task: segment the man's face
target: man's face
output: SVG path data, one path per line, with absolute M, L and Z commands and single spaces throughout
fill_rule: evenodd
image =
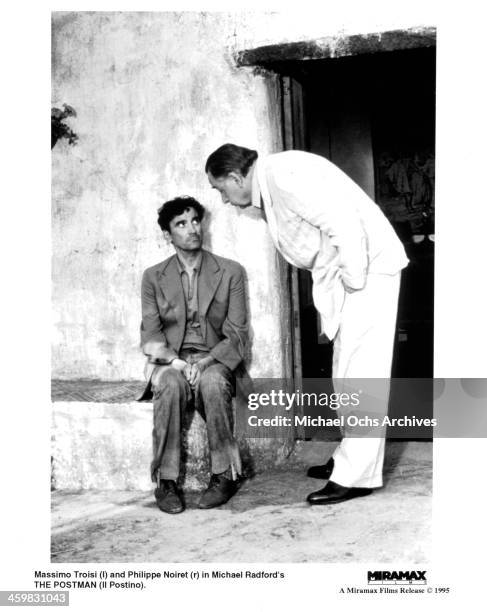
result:
M 238 172 L 231 172 L 226 176 L 218 178 L 213 177 L 209 171 L 207 175 L 211 186 L 215 189 L 220 192 L 222 200 L 224 204 L 228 203 L 243 208 L 251 205 L 252 193 L 252 183 L 250 173 L 244 177 Z
M 185 251 L 197 251 L 201 249 L 202 243 L 202 230 L 200 220 L 194 208 L 190 207 L 183 213 L 176 216 L 171 220 L 169 225 L 170 229 L 169 232 L 165 232 L 166 236 L 172 243 L 175 248 Z

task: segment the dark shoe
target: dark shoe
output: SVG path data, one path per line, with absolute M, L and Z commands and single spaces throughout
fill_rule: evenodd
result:
M 334 466 L 334 460 L 332 456 L 326 464 L 322 465 L 312 466 L 307 470 L 307 476 L 312 478 L 328 480 L 332 473 Z
M 203 494 L 197 506 L 201 509 L 210 509 L 224 504 L 235 494 L 238 489 L 238 485 L 237 481 L 229 479 L 221 475 L 212 474 L 207 490 Z
M 155 489 L 155 495 L 157 506 L 162 511 L 171 514 L 181 513 L 185 508 L 181 495 L 175 482 L 171 480 L 160 480 L 160 486 Z
M 323 505 L 334 504 L 349 500 L 354 498 L 368 495 L 372 493 L 372 488 L 345 487 L 331 481 L 328 481 L 325 487 L 310 494 L 307 498 L 308 502 L 313 505 Z

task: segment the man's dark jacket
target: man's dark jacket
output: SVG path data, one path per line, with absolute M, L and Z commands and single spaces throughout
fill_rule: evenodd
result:
M 235 261 L 217 256 L 203 249 L 201 267 L 198 277 L 198 308 L 201 333 L 212 356 L 231 370 L 235 370 L 243 358 L 248 332 L 248 326 L 243 267 Z M 186 305 L 180 273 L 175 255 L 162 262 L 149 268 L 144 272 L 142 282 L 142 309 L 141 342 L 142 348 L 148 342 L 160 342 L 164 346 L 159 363 L 169 363 L 178 356 L 184 339 L 186 322 Z M 145 374 L 148 384 L 143 396 L 145 398 L 150 388 L 150 377 L 156 365 L 148 363 L 146 367 Z

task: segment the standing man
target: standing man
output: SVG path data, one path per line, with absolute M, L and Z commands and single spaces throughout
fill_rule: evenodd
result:
M 203 206 L 192 197 L 179 197 L 165 203 L 159 210 L 158 223 L 167 241 L 172 243 L 177 254 L 145 270 L 142 281 L 142 310 L 141 345 L 148 358 L 146 369 L 147 386 L 141 400 L 153 394 L 154 413 L 152 479 L 156 483 L 155 496 L 160 511 L 174 514 L 184 511 L 184 502 L 177 485 L 180 469 L 181 425 L 182 416 L 189 402 L 193 401 L 206 420 L 211 461 L 212 477 L 198 504 L 200 508 L 212 508 L 226 503 L 236 491 L 241 465 L 239 450 L 231 429 L 232 396 L 234 392 L 234 371 L 243 359 L 247 333 L 247 313 L 245 297 L 243 269 L 238 263 L 212 254 L 202 249 L 202 230 Z
M 334 380 L 375 378 L 383 381 L 381 399 L 373 408 L 376 413 L 387 414 L 391 367 L 401 270 L 408 262 L 404 249 L 392 227 L 379 208 L 346 174 L 323 157 L 302 151 L 288 151 L 271 155 L 261 159 L 256 151 L 232 144 L 225 144 L 209 155 L 205 169 L 211 186 L 220 192 L 223 202 L 242 207 L 253 206 L 261 208 L 275 246 L 290 264 L 312 271 L 314 303 L 321 317 L 321 328 L 330 340 L 334 340 L 333 375 Z M 326 486 L 308 496 L 308 503 L 322 505 L 340 502 L 371 493 L 373 488 L 382 486 L 385 438 L 345 437 L 327 463 L 308 469 L 308 476 L 329 479 Z

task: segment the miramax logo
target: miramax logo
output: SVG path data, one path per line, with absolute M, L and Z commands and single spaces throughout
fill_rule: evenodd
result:
M 412 584 L 427 584 L 426 575 L 426 571 L 420 571 L 417 570 L 413 571 L 368 571 L 367 575 L 368 577 L 368 584 L 405 584 L 403 583 Z

